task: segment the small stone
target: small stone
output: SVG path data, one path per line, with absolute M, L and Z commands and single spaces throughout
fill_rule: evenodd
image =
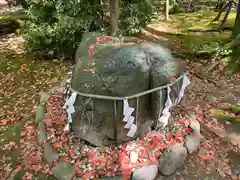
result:
M 192 120 L 189 126 L 190 126 L 191 129 L 193 129 L 195 134 L 200 135 L 201 134 L 200 131 L 200 125 L 198 121 L 196 120 Z
M 36 125 L 38 125 L 39 122 L 44 120 L 45 110 L 43 106 L 39 105 L 38 105 L 36 109 L 36 113 L 35 120 Z
M 162 174 L 167 176 L 171 175 L 179 168 L 183 166 L 185 161 L 187 157 L 187 149 L 182 145 L 178 143 L 173 146 L 166 149 L 160 157 L 159 160 L 160 169 L 159 169 Z
M 54 161 L 56 161 L 60 158 L 59 157 L 58 153 L 54 152 L 52 147 L 51 144 L 47 143 L 46 143 L 44 147 L 44 158 L 48 164 L 50 164 Z
M 201 135 L 200 134 L 200 124 L 197 120 L 196 114 L 193 112 L 189 112 L 188 115 L 191 121 L 189 127 L 193 129 L 195 134 Z
M 56 166 L 52 168 L 53 174 L 58 180 L 68 180 L 72 179 L 75 174 L 75 171 L 73 166 L 67 163 L 63 162 L 59 162 Z
M 45 126 L 43 121 L 39 122 L 39 123 L 37 127 L 37 132 L 36 130 L 37 134 L 37 141 L 39 145 L 41 145 L 45 142 L 47 141 L 47 135 Z
M 230 125 L 232 123 L 228 121 L 224 122 L 228 125 Z
M 153 164 L 153 165 L 144 166 L 141 168 L 137 169 L 134 171 L 133 171 L 131 180 L 154 180 L 156 177 L 158 173 L 158 169 L 157 165 Z
M 192 136 L 188 135 L 185 139 L 185 141 L 184 145 L 187 149 L 189 154 L 191 154 L 195 151 L 196 151 L 200 144 L 200 137 L 198 136 Z
M 44 92 L 40 92 L 39 96 L 40 94 L 40 102 L 41 104 L 45 104 L 47 102 L 50 95 L 48 93 Z

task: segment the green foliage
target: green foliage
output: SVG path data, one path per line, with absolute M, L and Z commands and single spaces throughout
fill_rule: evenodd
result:
M 207 44 L 204 44 L 202 48 L 202 51 L 208 52 L 210 54 L 214 54 L 214 56 L 218 59 L 220 59 L 224 57 L 228 56 L 232 54 L 232 50 L 226 45 L 223 44 L 223 42 L 218 41 L 214 41 Z
M 126 35 L 138 35 L 140 32 L 141 28 L 146 26 L 147 23 L 151 21 L 152 18 L 155 11 L 154 6 L 149 1 L 145 0 L 141 1 L 137 1 L 123 0 L 123 2 L 120 17 L 120 30 L 121 28 L 123 34 Z
M 30 51 L 37 51 L 44 55 L 52 57 L 57 57 L 62 56 L 66 58 L 72 57 L 78 44 L 81 40 L 82 33 L 86 31 L 105 31 L 106 27 L 105 23 L 103 20 L 102 12 L 100 4 L 100 0 L 59 0 L 36 0 L 32 1 L 28 0 L 28 9 L 26 10 L 30 20 L 25 25 L 24 29 L 27 46 Z M 151 19 L 154 12 L 154 8 L 151 3 L 146 0 L 142 1 L 137 1 L 123 0 L 121 7 L 120 23 L 119 25 L 120 29 L 124 35 L 136 35 L 140 33 L 140 28 L 145 26 Z
M 234 73 L 240 72 L 240 35 L 237 35 L 235 39 L 230 42 L 224 44 L 223 42 L 211 42 L 207 44 L 204 44 L 202 52 L 207 52 L 208 54 L 212 54 L 215 58 L 216 59 L 221 60 L 221 62 L 225 64 L 224 72 L 225 74 L 231 76 L 236 74 Z
M 104 29 L 103 21 L 101 16 L 100 1 L 96 0 L 53 0 L 28 0 L 29 8 L 26 10 L 30 20 L 25 24 L 25 37 L 27 44 L 27 46 L 30 51 L 34 51 L 41 52 L 42 55 L 53 57 L 59 57 L 72 58 L 74 54 L 76 48 L 78 44 L 81 40 L 81 36 L 84 31 L 103 31 Z

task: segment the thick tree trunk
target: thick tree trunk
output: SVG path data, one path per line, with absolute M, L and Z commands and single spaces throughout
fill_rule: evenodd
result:
M 118 27 L 119 13 L 119 4 L 120 0 L 110 0 L 110 8 L 111 24 L 111 34 L 112 36 L 116 36 L 118 31 Z
M 235 37 L 238 36 L 240 33 L 240 0 L 239 1 L 237 7 L 237 13 L 233 30 L 232 35 L 233 42 L 232 45 L 232 50 L 231 59 L 228 64 L 227 69 L 228 70 L 232 73 L 240 72 L 240 56 L 239 51 L 240 53 L 239 39 Z
M 232 34 L 233 38 L 234 37 L 240 33 L 240 0 L 239 0 L 238 4 L 237 7 L 238 5 L 237 9 L 237 13 L 234 26 Z

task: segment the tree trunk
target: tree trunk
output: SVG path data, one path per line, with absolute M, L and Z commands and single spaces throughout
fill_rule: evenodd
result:
M 234 26 L 232 34 L 233 37 L 237 37 L 235 36 L 238 35 L 240 32 L 240 0 L 239 1 L 237 7 L 237 13 Z
M 213 21 L 218 21 L 220 18 L 222 14 L 226 9 L 229 5 L 230 1 L 229 3 L 225 4 L 224 3 L 220 4 L 218 8 L 219 8 L 218 11 L 219 11 L 217 15 L 214 19 Z
M 110 8 L 111 24 L 111 34 L 112 36 L 116 36 L 118 31 L 118 27 L 119 15 L 119 4 L 120 0 L 110 0 Z
M 226 13 L 222 22 L 219 28 L 219 32 L 220 31 L 222 30 L 224 25 L 226 22 L 230 12 L 233 4 L 232 3 L 234 2 L 230 1 L 226 11 Z
M 165 20 L 168 20 L 169 18 L 169 0 L 166 0 L 165 5 Z

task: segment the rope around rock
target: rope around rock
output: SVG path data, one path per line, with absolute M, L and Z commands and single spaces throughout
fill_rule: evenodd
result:
M 184 74 L 180 76 L 175 80 L 175 81 L 169 84 L 162 86 L 157 87 L 149 90 L 145 91 L 132 95 L 123 97 L 111 96 L 99 95 L 87 93 L 85 93 L 77 91 L 71 87 L 70 88 L 71 91 L 81 96 L 92 98 L 100 99 L 111 100 L 126 100 L 130 99 L 137 98 L 144 95 L 155 92 L 156 91 L 160 91 L 158 90 L 164 89 L 173 85 L 179 81 L 179 80 L 183 78 Z

